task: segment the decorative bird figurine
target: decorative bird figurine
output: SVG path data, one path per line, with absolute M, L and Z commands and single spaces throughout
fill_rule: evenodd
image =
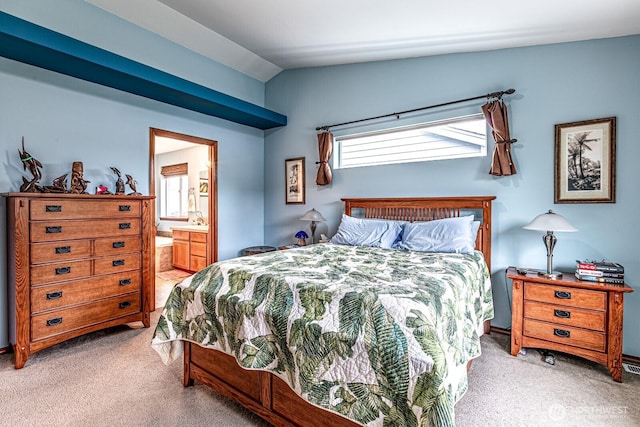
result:
M 19 148 L 18 151 L 22 162 L 24 171 L 28 168 L 33 177 L 30 181 L 23 177 L 23 183 L 20 188 L 20 192 L 42 192 L 42 188 L 38 184 L 42 176 L 40 169 L 43 165 L 26 151 L 24 144 L 24 136 L 22 139 L 22 153 Z
M 116 174 L 118 178 L 117 178 L 115 190 L 115 194 L 119 195 L 120 194 L 125 194 L 125 184 L 121 177 L 121 174 L 119 170 L 115 167 L 110 167 L 112 171 Z
M 131 175 L 125 174 L 125 175 L 127 179 L 126 184 L 131 188 L 132 192 L 127 195 L 132 195 L 136 196 L 137 195 L 141 195 L 141 193 L 137 192 L 136 185 L 137 183 Z

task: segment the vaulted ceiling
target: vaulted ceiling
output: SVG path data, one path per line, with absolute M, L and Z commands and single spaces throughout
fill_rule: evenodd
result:
M 85 0 L 133 23 L 261 81 L 267 81 L 284 69 L 384 60 L 440 54 L 475 51 L 640 34 L 640 0 L 540 0 L 529 2 L 502 0 L 483 2 L 475 0 L 399 0 L 395 1 L 369 0 L 307 0 L 303 1 L 269 0 Z

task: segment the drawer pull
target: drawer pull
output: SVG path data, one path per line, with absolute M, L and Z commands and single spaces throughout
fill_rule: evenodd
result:
M 113 242 L 112 247 L 115 248 L 124 248 L 125 246 L 125 242 L 123 241 L 119 241 L 117 242 Z
M 120 260 L 116 260 L 112 261 L 112 266 L 121 266 L 125 265 L 125 260 L 123 259 L 118 259 Z
M 62 206 L 60 205 L 46 205 L 45 210 L 45 212 L 62 212 Z
M 45 232 L 49 234 L 57 233 L 61 233 L 62 231 L 62 226 L 49 226 L 45 227 Z
M 119 205 L 119 211 L 122 212 L 127 212 L 131 211 L 131 206 L 129 205 Z
M 571 311 L 557 310 L 558 309 L 554 310 L 554 316 L 561 318 L 567 319 L 571 318 Z
M 71 272 L 71 267 L 69 266 L 65 267 L 63 267 L 55 268 L 55 273 L 56 275 L 67 274 Z
M 559 337 L 566 338 L 570 338 L 570 331 L 556 328 L 554 328 L 554 335 Z
M 58 291 L 54 292 L 51 292 L 46 294 L 46 298 L 47 300 L 51 300 L 58 299 L 62 297 L 63 293 L 62 291 Z
M 123 230 L 124 229 L 130 229 L 131 227 L 131 223 L 120 223 L 119 225 L 119 229 Z
M 131 284 L 131 279 L 129 278 L 125 279 L 121 279 L 119 282 L 120 287 L 121 286 L 125 286 Z
M 561 291 L 555 291 L 554 295 L 555 295 L 556 298 L 563 299 L 571 299 L 571 292 Z
M 55 253 L 58 254 L 66 254 L 71 252 L 71 247 L 69 246 L 64 246 L 62 247 L 56 247 L 55 249 Z
M 46 321 L 46 325 L 49 326 L 54 326 L 58 325 L 62 323 L 62 317 L 58 317 L 56 318 L 49 319 Z
M 124 301 L 119 303 L 119 308 L 123 309 L 131 306 L 131 301 Z

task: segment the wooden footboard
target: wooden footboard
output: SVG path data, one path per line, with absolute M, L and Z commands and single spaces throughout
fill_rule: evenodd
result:
M 335 426 L 354 427 L 359 425 L 345 418 L 315 406 L 303 400 L 283 381 L 269 372 L 246 370 L 240 367 L 234 358 L 219 351 L 211 349 L 206 349 L 190 342 L 185 342 L 184 365 L 184 386 L 192 385 L 194 380 L 202 383 L 212 388 L 218 392 L 232 399 L 270 423 L 277 426 L 323 427 L 329 425 Z

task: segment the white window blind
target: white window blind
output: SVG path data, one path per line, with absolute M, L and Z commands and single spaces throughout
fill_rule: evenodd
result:
M 487 127 L 483 115 L 477 115 L 381 131 L 353 135 L 339 136 L 335 138 L 335 146 L 334 169 L 344 168 L 413 162 L 471 157 L 486 156 L 487 142 Z

